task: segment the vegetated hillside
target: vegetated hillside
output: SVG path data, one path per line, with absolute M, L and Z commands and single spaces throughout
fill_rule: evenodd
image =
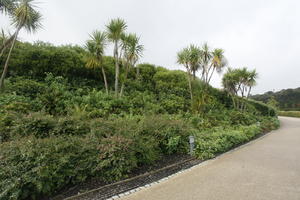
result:
M 192 82 L 193 90 L 193 101 L 191 101 L 187 77 L 185 72 L 178 70 L 170 70 L 150 64 L 141 64 L 129 71 L 128 78 L 124 78 L 124 66 L 121 65 L 121 83 L 126 83 L 123 96 L 117 98 L 112 91 L 114 82 L 114 68 L 115 60 L 111 57 L 105 57 L 103 61 L 107 76 L 108 85 L 110 92 L 106 95 L 100 69 L 92 69 L 86 68 L 86 50 L 77 46 L 64 46 L 58 47 L 40 42 L 34 44 L 18 42 L 17 47 L 11 61 L 8 78 L 5 83 L 5 89 L 0 95 L 0 199 L 36 199 L 41 197 L 50 196 L 62 189 L 82 182 L 92 177 L 97 177 L 101 180 L 109 182 L 119 180 L 125 177 L 134 169 L 143 165 L 149 165 L 166 155 L 182 153 L 188 153 L 188 136 L 193 134 L 196 138 L 196 147 L 195 154 L 198 158 L 207 159 L 250 140 L 261 133 L 279 127 L 275 111 L 264 104 L 233 96 L 226 92 L 213 88 L 197 79 Z M 239 107 L 235 108 L 232 101 L 239 102 Z
M 270 91 L 260 95 L 255 95 L 250 98 L 257 100 L 258 101 L 262 101 L 266 103 L 268 102 L 270 98 L 274 97 L 277 102 L 278 102 L 278 106 L 280 110 L 287 111 L 299 110 L 300 112 L 300 88 L 295 88 L 297 89 L 285 89 L 278 92 L 272 92 Z

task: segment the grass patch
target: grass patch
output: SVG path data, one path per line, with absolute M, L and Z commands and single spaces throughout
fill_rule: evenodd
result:
M 295 117 L 296 117 L 300 118 L 300 111 L 279 111 L 278 114 L 280 116 Z

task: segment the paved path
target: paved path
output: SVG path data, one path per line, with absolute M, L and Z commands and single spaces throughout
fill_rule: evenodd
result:
M 300 119 L 283 117 L 281 119 L 281 128 L 258 140 L 236 151 L 224 155 L 201 166 L 197 166 L 192 171 L 187 171 L 168 180 L 125 197 L 121 200 L 300 200 Z

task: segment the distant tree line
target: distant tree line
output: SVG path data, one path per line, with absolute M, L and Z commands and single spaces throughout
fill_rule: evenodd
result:
M 269 101 L 273 98 L 278 102 L 278 106 L 280 110 L 289 111 L 296 110 L 300 110 L 300 88 L 297 88 L 293 89 L 286 89 L 276 92 L 274 92 L 270 91 L 260 95 L 255 95 L 251 96 L 252 99 L 260 101 L 267 103 Z

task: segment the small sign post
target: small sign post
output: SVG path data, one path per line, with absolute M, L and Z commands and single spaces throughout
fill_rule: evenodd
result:
M 195 139 L 194 136 L 189 136 L 190 151 L 190 155 L 193 155 L 195 143 Z

